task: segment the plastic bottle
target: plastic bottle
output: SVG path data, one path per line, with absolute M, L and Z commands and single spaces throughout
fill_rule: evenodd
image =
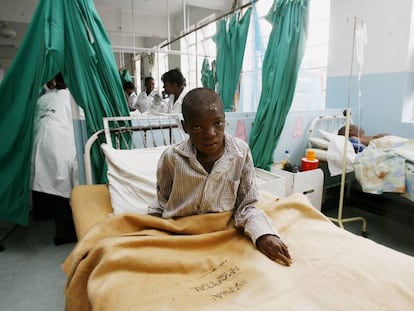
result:
M 289 170 L 290 166 L 291 168 L 290 155 L 289 150 L 285 150 L 284 160 L 282 162 L 282 169 L 285 170 Z
M 316 155 L 314 150 L 310 149 L 308 151 L 307 149 L 306 155 L 306 159 L 312 161 L 316 159 Z
M 316 160 L 315 150 L 309 149 L 306 152 L 306 157 L 302 158 L 301 161 L 301 170 L 304 171 L 315 169 L 317 169 L 319 164 L 319 160 L 317 158 Z

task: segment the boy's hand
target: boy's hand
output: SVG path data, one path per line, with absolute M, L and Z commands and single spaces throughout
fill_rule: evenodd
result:
M 271 259 L 282 265 L 290 266 L 292 262 L 287 246 L 283 242 L 278 236 L 268 234 L 262 236 L 257 239 L 256 244 L 257 249 Z

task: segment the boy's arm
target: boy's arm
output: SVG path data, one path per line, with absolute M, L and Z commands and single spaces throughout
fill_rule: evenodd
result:
M 270 218 L 261 210 L 254 206 L 259 197 L 257 188 L 255 171 L 250 151 L 247 156 L 240 181 L 236 203 L 236 207 L 234 215 L 235 225 L 237 227 L 243 227 L 245 234 L 249 236 L 254 244 L 256 245 L 257 249 L 271 259 L 279 263 L 287 266 L 291 264 L 291 259 L 287 247 L 279 237 L 273 227 Z
M 371 140 L 372 140 L 384 137 L 385 136 L 389 135 L 390 134 L 382 133 L 381 134 L 377 134 L 372 136 L 365 136 L 360 138 L 361 143 L 362 143 L 366 146 L 368 146 Z
M 261 236 L 267 234 L 277 235 L 272 225 L 271 220 L 267 217 L 263 211 L 255 207 L 259 197 L 258 189 L 256 183 L 256 179 L 255 170 L 250 152 L 250 151 L 246 153 L 244 161 L 236 198 L 234 216 L 235 226 L 244 229 L 245 234 L 249 236 L 254 244 L 256 244 L 256 240 Z

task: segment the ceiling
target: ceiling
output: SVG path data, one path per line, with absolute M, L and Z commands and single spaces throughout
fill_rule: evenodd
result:
M 113 45 L 142 47 L 149 48 L 155 44 L 178 35 L 184 28 L 184 17 L 186 15 L 187 24 L 191 24 L 213 13 L 220 15 L 230 10 L 234 0 L 95 0 L 94 3 Z M 0 28 L 5 22 L 9 28 L 16 32 L 16 36 L 12 38 L 0 37 L 0 66 L 8 68 L 20 45 L 39 0 L 0 0 Z M 184 13 L 183 7 L 187 8 Z

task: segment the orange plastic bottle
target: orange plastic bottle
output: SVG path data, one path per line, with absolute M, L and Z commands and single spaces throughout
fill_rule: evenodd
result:
M 319 164 L 319 160 L 317 158 L 316 160 L 315 152 L 314 150 L 307 150 L 306 155 L 306 157 L 302 158 L 301 161 L 301 170 L 304 171 L 315 169 L 317 169 Z

